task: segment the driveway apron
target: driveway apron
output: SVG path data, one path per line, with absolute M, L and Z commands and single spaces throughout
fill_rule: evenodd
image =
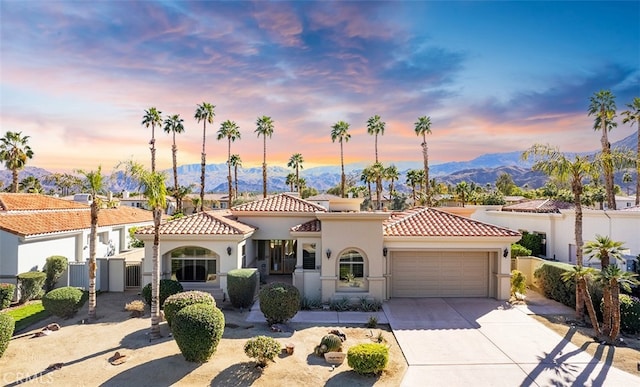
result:
M 402 386 L 411 386 L 611 386 L 640 385 L 640 377 L 621 371 L 595 359 L 574 345 L 566 338 L 562 337 L 527 315 L 527 309 L 516 308 L 505 302 L 483 298 L 399 298 L 389 300 L 383 307 L 389 323 L 409 365 Z

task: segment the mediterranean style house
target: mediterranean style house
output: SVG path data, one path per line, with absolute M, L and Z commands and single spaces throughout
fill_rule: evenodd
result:
M 186 284 L 191 288 L 219 288 L 226 293 L 226 275 L 231 269 L 251 267 L 257 268 L 262 276 L 288 275 L 304 297 L 325 302 L 345 297 L 356 300 L 364 297 L 384 300 L 394 297 L 489 297 L 508 300 L 510 294 L 510 245 L 522 237 L 519 232 L 457 215 L 434 208 L 421 207 L 401 212 L 358 212 L 362 199 L 327 197 L 319 198 L 323 205 L 288 194 L 280 194 L 220 211 L 206 211 L 163 223 L 160 228 L 161 278 L 172 278 Z M 153 227 L 146 227 L 135 233 L 145 244 L 145 257 L 143 265 L 143 283 L 150 283 L 152 267 Z
M 54 255 L 65 256 L 71 262 L 84 262 L 89 258 L 90 208 L 87 204 L 38 194 L 14 193 L 0 193 L 0 282 L 16 283 L 16 274 L 34 270 L 42 270 L 47 257 Z M 101 208 L 98 219 L 98 240 L 97 257 L 104 257 L 116 255 L 127 249 L 129 244 L 129 228 L 153 224 L 151 212 L 129 207 Z

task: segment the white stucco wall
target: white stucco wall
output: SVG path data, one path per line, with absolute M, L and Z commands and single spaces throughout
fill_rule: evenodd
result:
M 53 239 L 44 239 L 22 242 L 18 248 L 18 273 L 34 270 L 41 271 L 46 261 L 46 258 L 53 255 L 60 255 L 65 257 L 69 260 L 74 260 L 76 255 L 76 235 L 70 235 L 72 236 L 60 237 Z

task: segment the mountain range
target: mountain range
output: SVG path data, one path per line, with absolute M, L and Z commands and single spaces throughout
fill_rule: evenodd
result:
M 531 170 L 532 163 L 521 161 L 522 151 L 485 154 L 468 161 L 443 163 L 430 166 L 431 177 L 435 177 L 440 182 L 454 185 L 462 181 L 473 182 L 479 185 L 493 184 L 501 173 L 509 173 L 517 186 L 527 185 L 531 188 L 536 188 L 545 184 L 547 176 Z M 307 185 L 321 192 L 340 184 L 340 165 L 336 166 L 321 166 L 300 170 L 300 175 L 306 179 Z M 227 192 L 227 163 L 206 165 L 206 188 L 208 192 Z M 238 168 L 238 184 L 240 192 L 262 192 L 262 168 L 258 167 Z M 286 177 L 293 170 L 279 166 L 268 166 L 268 192 L 282 192 L 290 189 L 286 184 Z M 195 192 L 200 180 L 201 168 L 200 163 L 178 166 L 179 185 L 195 184 Z M 422 169 L 422 159 L 411 162 L 394 162 L 401 175 L 395 187 L 401 192 L 410 192 L 410 188 L 405 183 L 407 171 L 411 169 Z M 136 191 L 135 184 L 118 171 L 109 181 L 109 189 L 113 192 L 120 192 L 124 190 Z M 637 134 L 635 133 L 613 144 L 612 148 L 637 150 Z M 20 172 L 20 180 L 31 175 L 41 180 L 51 172 L 41 168 L 29 166 Z M 345 173 L 358 182 L 363 168 L 367 167 L 366 163 L 345 164 Z M 11 170 L 0 170 L 0 181 L 6 186 L 11 184 Z M 169 185 L 173 181 L 172 170 L 166 170 Z M 43 184 L 45 191 L 54 188 L 51 184 Z M 617 174 L 617 183 L 622 184 L 621 178 L 622 174 Z M 598 151 L 584 152 L 584 154 L 592 154 Z

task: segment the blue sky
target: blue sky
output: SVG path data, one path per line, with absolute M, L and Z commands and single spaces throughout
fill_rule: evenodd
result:
M 30 164 L 53 170 L 109 168 L 130 157 L 149 165 L 150 155 L 148 147 L 151 131 L 140 124 L 145 109 L 155 106 L 165 114 L 181 114 L 187 131 L 178 137 L 178 164 L 199 163 L 203 127 L 192 118 L 197 104 L 206 101 L 216 105 L 215 123 L 207 128 L 207 161 L 214 164 L 226 161 L 226 144 L 215 139 L 221 122 L 229 119 L 238 123 L 243 138 L 232 145 L 232 152 L 241 154 L 245 166 L 259 165 L 262 158 L 262 141 L 254 133 L 257 116 L 272 116 L 276 129 L 267 144 L 268 163 L 283 165 L 293 153 L 303 153 L 306 166 L 339 163 L 339 146 L 330 141 L 330 127 L 340 119 L 350 123 L 351 140 L 344 146 L 346 162 L 366 162 L 374 159 L 374 138 L 366 133 L 366 119 L 377 113 L 386 123 L 385 134 L 378 139 L 381 162 L 421 161 L 420 139 L 413 132 L 414 122 L 422 115 L 431 116 L 433 133 L 427 137 L 432 163 L 467 160 L 484 153 L 521 150 L 536 142 L 549 143 L 569 152 L 598 149 L 600 136 L 592 131 L 592 118 L 586 115 L 590 95 L 601 89 L 612 89 L 620 112 L 640 91 L 640 1 L 444 2 L 219 2 L 121 1 L 115 2 L 45 1 L 1 1 L 0 6 L 0 93 L 2 134 L 9 129 L 30 135 L 35 157 Z M 171 136 L 156 130 L 158 167 L 171 167 Z M 612 132 L 612 141 L 625 137 L 636 129 L 621 124 Z

